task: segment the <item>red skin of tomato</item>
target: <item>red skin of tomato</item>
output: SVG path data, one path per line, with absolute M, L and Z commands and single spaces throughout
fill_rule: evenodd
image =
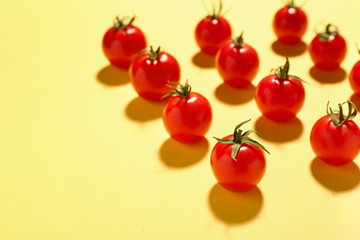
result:
M 134 55 L 145 49 L 147 45 L 145 36 L 141 30 L 135 26 L 131 25 L 123 29 L 117 29 L 113 27 L 107 30 L 103 38 L 102 46 L 105 55 L 112 65 L 124 69 L 128 69 L 132 61 L 135 57 Z
M 323 70 L 329 71 L 337 69 L 346 56 L 347 48 L 346 43 L 343 37 L 339 33 L 335 36 L 330 36 L 327 41 L 321 41 L 319 36 L 315 37 L 310 44 L 309 48 L 309 52 L 312 59 L 316 67 Z
M 195 142 L 201 140 L 208 131 L 211 125 L 212 119 L 212 110 L 211 106 L 209 102 L 205 97 L 200 94 L 195 92 L 191 92 L 188 97 L 175 96 L 170 98 L 166 104 L 164 108 L 162 117 L 164 125 L 167 131 L 172 138 L 180 142 L 189 143 Z
M 350 73 L 349 77 L 349 81 L 351 86 L 355 93 L 360 93 L 360 61 L 358 61 L 353 67 Z
M 353 161 L 358 154 L 360 150 L 360 130 L 354 121 L 350 120 L 346 121 L 341 125 L 337 127 L 333 124 L 329 116 L 325 115 L 316 122 L 313 127 L 311 131 L 310 137 L 310 141 L 312 149 L 318 158 L 329 164 L 334 165 L 343 165 Z
M 249 85 L 255 77 L 258 71 L 259 67 L 259 58 L 257 53 L 249 44 L 242 43 L 241 47 L 237 46 L 234 42 L 228 42 L 220 48 L 216 56 L 215 64 L 218 71 L 224 82 L 229 85 L 235 88 L 243 88 Z
M 287 6 L 282 8 L 277 11 L 274 17 L 273 23 L 273 27 L 274 31 L 277 36 L 279 41 L 288 44 L 295 44 L 301 42 L 302 37 L 305 33 L 307 29 L 308 24 L 307 17 L 304 11 L 300 8 L 294 7 L 289 7 Z
M 214 147 L 211 154 L 211 167 L 215 177 L 221 186 L 231 191 L 238 192 L 248 191 L 256 186 L 260 182 L 264 175 L 266 168 L 266 162 L 264 153 L 260 148 L 254 145 L 247 143 L 242 144 L 236 156 L 236 162 L 231 156 L 232 150 L 234 145 L 221 143 L 218 142 Z M 234 135 L 228 135 L 222 139 L 232 139 Z
M 275 121 L 286 121 L 290 120 L 295 117 L 302 107 L 304 103 L 305 96 L 305 92 L 304 88 L 302 84 L 299 80 L 289 77 L 283 80 L 279 78 L 274 74 L 268 76 L 261 80 L 255 90 L 255 100 L 258 107 L 264 116 Z
M 231 27 L 227 20 L 225 18 L 221 17 L 214 18 L 207 16 L 199 22 L 196 27 L 195 34 L 195 39 L 198 45 L 204 53 L 210 55 L 215 56 L 220 47 L 224 44 L 230 39 L 232 34 Z
M 151 101 L 160 101 L 163 96 L 173 90 L 167 86 L 171 82 L 179 82 L 180 76 L 180 67 L 176 59 L 170 54 L 165 52 L 155 59 L 151 59 L 149 54 L 143 54 L 134 59 L 129 70 L 130 79 L 133 86 L 136 91 L 140 97 L 144 98 Z M 173 86 L 177 86 L 173 84 Z

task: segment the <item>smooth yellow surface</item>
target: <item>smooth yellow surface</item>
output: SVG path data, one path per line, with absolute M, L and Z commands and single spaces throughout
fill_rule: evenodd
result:
M 360 41 L 360 32 L 358 27 L 360 4 L 357 0 L 335 1 L 311 0 L 303 7 L 309 18 L 309 28 L 304 38 L 307 45 L 314 36 L 313 28 L 315 23 L 325 20 L 337 25 L 348 43 L 348 53 L 340 71 L 329 77 L 338 81 L 330 84 L 311 70 L 312 64 L 307 50 L 297 56 L 290 56 L 291 72 L 307 81 L 305 104 L 297 119 L 284 125 L 271 123 L 262 117 L 256 106 L 251 88 L 238 92 L 224 86 L 215 68 L 208 65 L 198 66 L 201 60 L 194 38 L 194 30 L 197 23 L 205 14 L 201 1 L 151 1 L 137 0 L 69 1 L 6 1 L 0 9 L 0 67 L 1 71 L 0 106 L 0 240 L 66 240 L 155 239 L 159 240 L 210 239 L 299 239 L 360 240 L 360 170 L 360 155 L 352 164 L 337 168 L 330 167 L 316 160 L 309 143 L 309 133 L 314 122 L 324 114 L 327 99 L 334 107 L 352 96 L 347 76 L 359 57 L 354 43 Z M 116 14 L 131 15 L 134 10 L 137 17 L 135 24 L 145 32 L 149 44 L 162 47 L 177 58 L 181 67 L 183 80 L 188 78 L 194 90 L 209 98 L 213 108 L 213 124 L 204 141 L 190 146 L 178 143 L 170 139 L 163 127 L 161 117 L 163 104 L 150 103 L 137 97 L 128 79 L 127 72 L 110 66 L 101 49 L 102 36 Z M 209 157 L 215 142 L 212 136 L 222 137 L 232 132 L 235 124 L 252 117 L 247 127 L 256 129 L 262 136 L 261 141 L 269 150 L 267 171 L 258 188 L 243 194 L 233 194 L 218 186 L 210 168 Z M 284 64 L 284 57 L 276 53 L 275 37 L 271 25 L 273 15 L 282 5 L 281 1 L 252 1 L 224 0 L 225 7 L 233 7 L 226 17 L 230 21 L 235 35 L 244 30 L 244 39 L 258 51 L 261 64 L 254 86 L 273 68 Z M 359 117 L 354 120 L 360 124 Z

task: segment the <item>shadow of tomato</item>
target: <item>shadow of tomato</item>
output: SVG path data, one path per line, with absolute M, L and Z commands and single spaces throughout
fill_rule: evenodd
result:
M 294 44 L 287 44 L 283 43 L 278 40 L 277 40 L 272 43 L 271 48 L 276 54 L 283 56 L 289 56 L 287 57 L 297 56 L 302 54 L 306 52 L 307 48 L 307 47 L 306 43 L 302 41 L 298 43 Z
M 222 83 L 216 88 L 215 93 L 216 98 L 222 102 L 223 102 L 230 105 L 235 105 L 245 103 L 250 101 L 254 98 L 255 90 L 255 86 L 251 84 L 246 87 L 242 89 L 240 89 L 234 88 L 224 83 Z
M 263 196 L 259 188 L 256 187 L 246 192 L 237 193 L 229 191 L 222 187 L 217 182 L 212 188 L 209 194 L 208 199 L 209 206 L 214 216 L 219 220 L 226 224 L 230 225 L 247 223 L 254 219 L 259 213 L 262 207 L 263 203 Z
M 131 82 L 130 81 L 128 70 L 118 68 L 112 65 L 108 65 L 100 70 L 97 74 L 97 78 L 98 82 L 111 87 L 123 85 Z
M 203 138 L 199 141 L 194 143 L 188 144 L 179 142 L 169 137 L 162 145 L 159 152 L 160 158 L 164 164 L 168 167 L 175 168 L 184 168 L 195 164 L 204 158 L 208 152 L 209 148 L 209 143 L 207 139 Z
M 316 157 L 311 163 L 310 169 L 314 179 L 324 187 L 332 191 L 337 192 L 343 192 L 352 190 L 359 186 L 360 180 L 360 171 L 358 166 L 353 162 L 351 162 L 345 165 L 339 166 L 333 166 L 328 164 L 324 162 L 320 159 Z

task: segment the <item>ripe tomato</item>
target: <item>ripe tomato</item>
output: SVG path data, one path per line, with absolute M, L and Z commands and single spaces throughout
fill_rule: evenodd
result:
M 355 105 L 351 102 L 347 101 L 349 109 L 349 113 L 346 117 L 343 112 L 342 104 L 339 104 L 339 110 L 336 114 L 330 107 L 330 113 L 327 105 L 327 114 L 319 119 L 314 125 L 311 131 L 310 137 L 310 141 L 312 149 L 318 158 L 331 165 L 343 165 L 353 161 L 360 151 L 360 129 L 352 119 L 356 116 L 357 112 Z
M 301 41 L 302 36 L 304 35 L 307 29 L 308 24 L 307 17 L 304 11 L 300 8 L 294 5 L 294 1 L 290 0 L 286 6 L 278 10 L 275 15 L 273 21 L 273 27 L 274 31 L 277 36 L 279 41 L 288 44 L 295 44 Z
M 166 85 L 171 81 L 173 86 L 176 86 L 179 81 L 180 77 L 180 67 L 177 61 L 171 54 L 164 52 L 160 51 L 160 46 L 155 52 L 151 46 L 149 51 L 136 57 L 130 67 L 129 72 L 131 82 L 138 95 L 148 100 L 153 101 L 160 101 L 163 96 L 172 90 Z
M 141 30 L 132 24 L 135 18 L 136 17 L 131 18 L 129 22 L 125 25 L 124 20 L 127 18 L 119 19 L 117 16 L 113 27 L 109 28 L 106 32 L 103 38 L 102 46 L 105 56 L 107 57 L 111 64 L 117 67 L 127 69 L 130 65 L 135 55 L 146 47 L 146 40 L 145 36 Z
M 243 43 L 243 39 L 242 34 L 232 41 L 230 41 L 222 46 L 218 52 L 216 56 L 215 64 L 218 71 L 224 82 L 233 87 L 238 88 L 242 88 L 248 86 L 255 77 L 258 71 L 259 67 L 259 58 L 257 52 L 249 44 Z
M 227 20 L 221 16 L 222 9 L 222 5 L 221 0 L 219 10 L 216 14 L 215 9 L 214 9 L 213 13 L 208 15 L 197 24 L 195 31 L 195 38 L 196 42 L 203 52 L 210 55 L 215 56 L 220 47 L 230 39 L 232 34 L 231 27 Z
M 264 175 L 266 168 L 266 159 L 263 150 L 269 153 L 264 146 L 248 137 L 253 131 L 250 130 L 243 133 L 240 127 L 251 120 L 244 121 L 235 127 L 234 133 L 223 138 L 222 139 L 216 138 L 218 142 L 215 145 L 211 153 L 211 160 L 210 158 L 211 167 L 215 177 L 221 186 L 231 191 L 240 192 L 249 190 L 255 187 L 260 182 Z
M 208 100 L 200 94 L 195 92 L 191 92 L 191 88 L 186 81 L 185 85 L 180 85 L 179 89 L 169 86 L 175 91 L 164 96 L 164 97 L 171 96 L 164 108 L 162 117 L 164 125 L 167 131 L 172 138 L 178 141 L 188 143 L 194 142 L 202 139 L 209 129 L 212 121 L 212 109 Z
M 310 44 L 309 48 L 309 52 L 312 59 L 316 67 L 320 69 L 329 71 L 337 69 L 341 63 L 344 59 L 347 51 L 346 43 L 344 39 L 338 32 L 337 27 L 331 24 L 327 24 L 325 32 L 317 34 Z
M 351 71 L 349 77 L 349 81 L 351 86 L 355 93 L 360 93 L 360 60 L 357 62 L 356 62 Z M 360 55 L 360 50 L 358 50 L 359 52 Z
M 275 70 L 275 74 L 267 76 L 261 80 L 255 90 L 255 100 L 258 107 L 264 116 L 270 119 L 277 121 L 286 121 L 291 119 L 295 117 L 302 107 L 304 103 L 305 95 L 305 91 L 301 79 L 297 77 L 292 75 L 288 75 L 289 65 L 288 58 L 286 58 L 286 62 L 284 66 L 279 67 Z

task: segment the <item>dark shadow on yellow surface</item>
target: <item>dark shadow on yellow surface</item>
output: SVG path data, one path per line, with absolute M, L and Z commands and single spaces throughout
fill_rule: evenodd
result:
M 283 56 L 289 56 L 287 57 L 297 56 L 302 54 L 306 52 L 307 48 L 307 47 L 306 43 L 302 41 L 298 43 L 294 44 L 285 44 L 278 40 L 277 40 L 273 42 L 271 46 L 272 50 L 277 54 Z
M 283 122 L 279 122 L 273 121 L 263 116 L 261 116 L 256 120 L 255 125 L 255 129 L 259 136 L 264 139 L 269 141 L 276 142 L 283 142 L 290 141 L 296 139 L 300 136 L 303 131 L 303 125 L 301 121 L 296 117 L 289 121 Z
M 225 103 L 232 105 L 236 105 L 248 102 L 254 98 L 255 89 L 254 85 L 251 84 L 246 87 L 242 89 L 240 89 L 234 88 L 224 83 L 221 83 L 215 90 L 215 95 L 217 99 Z
M 339 166 L 333 166 L 326 163 L 316 157 L 313 160 L 311 164 L 311 172 L 313 176 L 322 186 L 335 192 L 341 192 L 348 191 L 354 189 L 359 186 L 360 180 L 360 171 L 358 166 L 353 162 L 351 162 L 345 165 Z
M 126 84 L 130 82 L 128 70 L 118 68 L 112 65 L 108 65 L 100 70 L 97 74 L 97 80 L 101 83 L 107 86 L 118 86 Z
M 198 162 L 205 157 L 209 149 L 209 143 L 207 139 L 203 137 L 200 141 L 193 143 L 189 144 L 181 143 L 169 137 L 162 145 L 159 152 L 160 158 L 165 165 L 172 168 L 182 168 L 187 167 L 193 165 Z
M 208 55 L 204 53 L 201 51 L 197 52 L 192 58 L 192 60 L 193 64 L 201 68 L 214 68 L 215 66 L 215 57 L 210 55 Z
M 352 101 L 356 106 L 359 111 L 360 107 L 360 93 L 353 93 L 350 97 L 350 101 Z
M 128 104 L 125 111 L 126 115 L 132 120 L 140 122 L 144 122 L 156 119 L 162 117 L 162 112 L 165 105 L 165 102 L 154 102 L 148 101 L 140 97 L 136 97 L 131 101 Z
M 219 184 L 215 184 L 211 190 L 208 197 L 209 206 L 211 210 L 215 217 L 226 224 L 238 224 L 247 223 L 254 219 L 257 216 L 261 209 L 263 204 L 263 197 L 261 192 L 259 188 L 257 187 L 246 192 L 237 193 L 229 191 L 224 188 Z
M 318 68 L 315 66 L 314 66 L 309 70 L 309 74 L 310 74 L 312 78 L 321 83 L 326 83 L 331 84 L 338 83 L 342 81 L 346 78 L 346 71 L 342 68 L 340 67 L 335 70 L 329 71 L 322 70 Z

